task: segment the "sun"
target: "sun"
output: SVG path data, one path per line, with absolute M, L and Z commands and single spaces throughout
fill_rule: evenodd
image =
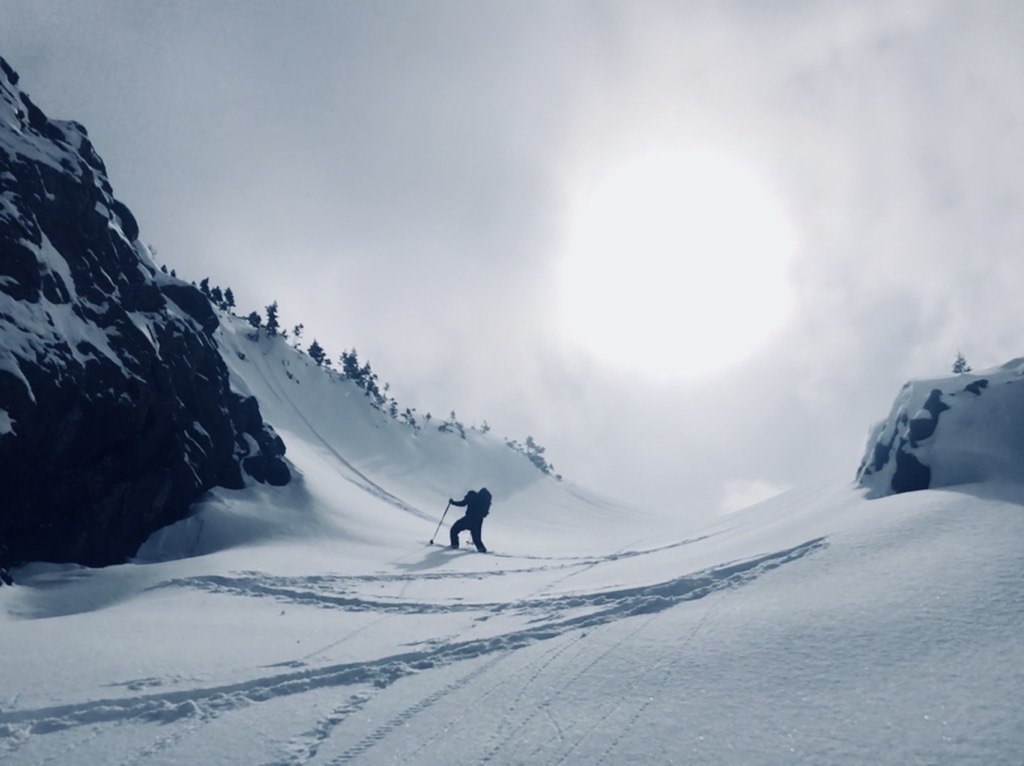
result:
M 797 246 L 795 231 L 778 196 L 754 173 L 727 154 L 706 148 L 689 150 L 662 150 L 635 157 L 610 169 L 578 197 L 569 228 L 568 246 L 560 265 L 561 325 L 569 341 L 607 363 L 634 369 L 659 378 L 692 378 L 723 370 L 755 352 L 785 323 L 793 302 L 787 271 Z

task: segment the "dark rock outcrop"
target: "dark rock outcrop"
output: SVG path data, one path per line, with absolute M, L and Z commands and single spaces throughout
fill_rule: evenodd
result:
M 17 74 L 0 58 L 0 487 L 0 567 L 27 560 L 72 561 L 94 566 L 123 561 L 156 529 L 185 517 L 197 497 L 214 486 L 241 488 L 250 479 L 282 485 L 290 479 L 282 442 L 261 418 L 256 400 L 231 390 L 228 371 L 212 335 L 220 320 L 200 290 L 158 272 L 138 238 L 138 225 L 126 206 L 114 198 L 103 164 L 81 124 L 49 120 L 17 87 Z
M 1024 380 L 1024 359 L 1015 359 L 982 375 L 959 374 L 943 379 L 915 381 L 904 385 L 896 398 L 888 417 L 873 428 L 857 473 L 857 482 L 875 497 L 884 495 L 993 480 L 1024 482 Z
M 912 447 L 917 447 L 920 442 L 925 440 L 933 435 L 938 424 L 941 413 L 951 408 L 942 401 L 942 392 L 938 389 L 932 389 L 919 414 L 909 420 L 909 442 Z

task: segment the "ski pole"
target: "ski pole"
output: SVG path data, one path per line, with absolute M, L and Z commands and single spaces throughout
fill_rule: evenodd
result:
M 433 536 L 432 537 L 429 542 L 430 546 L 434 543 L 434 539 L 436 536 L 451 505 L 450 500 L 441 518 Z

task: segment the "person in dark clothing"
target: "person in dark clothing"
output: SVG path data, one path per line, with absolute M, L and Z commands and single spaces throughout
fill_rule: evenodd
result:
M 486 548 L 482 542 L 481 533 L 483 520 L 488 515 L 491 502 L 491 495 L 486 488 L 482 488 L 478 491 L 469 491 L 460 502 L 449 498 L 449 503 L 454 506 L 466 508 L 465 515 L 451 526 L 450 539 L 452 548 L 459 548 L 458 534 L 465 530 L 469 530 L 474 544 L 479 552 L 486 553 Z

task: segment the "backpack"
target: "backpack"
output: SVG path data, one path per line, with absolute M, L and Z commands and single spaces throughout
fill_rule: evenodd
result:
M 486 488 L 482 488 L 476 495 L 476 507 L 481 517 L 485 517 L 489 514 L 489 510 L 491 503 L 491 495 Z

